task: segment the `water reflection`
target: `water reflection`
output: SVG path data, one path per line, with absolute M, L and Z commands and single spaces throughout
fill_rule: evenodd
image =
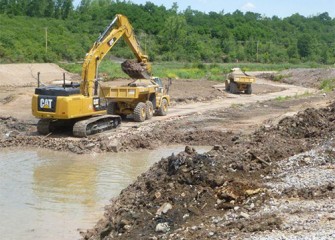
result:
M 98 166 L 94 162 L 75 160 L 71 159 L 70 156 L 48 156 L 48 154 L 39 152 L 37 155 L 39 158 L 38 164 L 34 169 L 33 177 L 34 181 L 33 186 L 34 193 L 41 199 L 57 203 L 65 203 L 69 204 L 73 203 L 77 204 L 80 203 L 89 206 L 93 206 L 96 204 L 97 194 L 97 182 Z
M 152 151 L 143 151 L 132 153 L 102 154 L 90 155 L 78 155 L 42 150 L 6 150 L 0 152 L 0 233 L 2 239 L 79 239 L 77 228 L 91 228 L 103 214 L 103 207 L 108 203 L 110 198 L 118 195 L 120 191 L 134 181 L 140 174 L 144 172 L 155 162 L 168 155 L 182 151 L 183 147 L 174 146 Z M 199 152 L 208 151 L 210 147 L 195 147 Z

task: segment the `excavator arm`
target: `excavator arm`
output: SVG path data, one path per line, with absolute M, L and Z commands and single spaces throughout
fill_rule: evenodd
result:
M 127 44 L 135 55 L 137 59 L 137 63 L 131 63 L 127 61 L 122 65 L 122 69 L 132 78 L 149 78 L 151 73 L 151 66 L 148 62 L 148 56 L 143 54 L 141 49 L 135 37 L 134 31 L 127 18 L 121 14 L 117 14 L 115 18 L 96 41 L 93 46 L 87 54 L 84 61 L 82 71 L 82 82 L 80 87 L 81 93 L 85 96 L 93 96 L 95 92 L 95 82 L 98 77 L 98 66 L 100 62 L 110 50 L 118 41 L 122 36 Z

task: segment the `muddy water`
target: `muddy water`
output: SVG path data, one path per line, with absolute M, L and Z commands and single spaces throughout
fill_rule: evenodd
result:
M 138 175 L 145 171 L 155 162 L 173 153 L 179 153 L 184 147 L 174 146 L 152 151 L 144 151 L 132 153 L 105 154 L 80 156 L 71 154 L 44 150 L 0 150 L 0 239 L 24 239 L 28 240 L 45 239 L 80 239 L 78 228 L 91 228 L 103 214 L 103 208 L 112 196 L 117 196 L 122 189 L 135 180 Z M 211 147 L 195 147 L 198 152 L 208 151 Z

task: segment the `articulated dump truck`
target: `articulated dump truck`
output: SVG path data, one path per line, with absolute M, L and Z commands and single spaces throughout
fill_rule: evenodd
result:
M 248 75 L 239 68 L 233 68 L 231 73 L 227 74 L 227 78 L 225 81 L 225 87 L 226 91 L 236 94 L 243 92 L 246 94 L 251 94 L 252 92 L 252 83 L 255 83 L 256 79 L 255 77 L 251 76 Z
M 124 119 L 126 116 L 131 114 L 135 122 L 142 122 L 147 119 L 151 119 L 154 114 L 160 116 L 165 116 L 168 110 L 168 106 L 170 103 L 170 98 L 166 90 L 163 86 L 161 79 L 154 77 L 150 79 L 139 79 L 131 83 L 126 86 L 116 87 L 102 87 L 101 92 L 107 100 L 108 104 L 107 110 L 108 114 L 116 115 L 120 115 Z

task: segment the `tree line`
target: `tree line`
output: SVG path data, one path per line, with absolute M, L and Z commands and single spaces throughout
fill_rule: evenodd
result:
M 180 12 L 176 3 L 169 9 L 163 6 L 158 6 L 150 2 L 143 4 L 135 4 L 130 1 L 94 0 L 82 0 L 78 6 L 74 7 L 72 0 L 0 0 L 0 62 L 15 62 L 34 61 L 39 62 L 62 61 L 75 61 L 83 58 L 95 40 L 118 12 L 128 17 L 133 26 L 140 44 L 152 61 L 224 62 L 296 63 L 305 62 L 316 62 L 326 64 L 332 64 L 335 60 L 335 19 L 330 17 L 327 12 L 307 17 L 297 14 L 284 18 L 280 18 L 276 16 L 268 17 L 257 13 L 249 12 L 244 13 L 238 10 L 232 13 L 216 12 L 206 13 L 188 8 Z M 132 58 L 132 54 L 122 41 L 113 49 L 111 54 L 119 57 Z

